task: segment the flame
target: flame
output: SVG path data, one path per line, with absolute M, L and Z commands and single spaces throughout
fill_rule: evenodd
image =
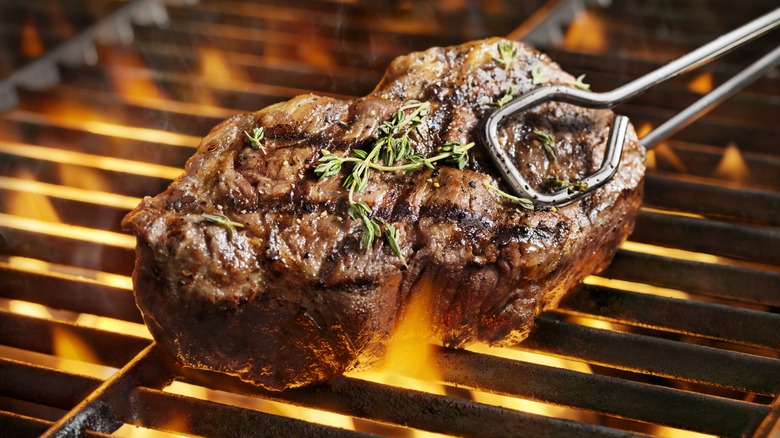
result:
M 648 170 L 656 170 L 657 168 L 657 163 L 655 153 L 655 151 L 651 149 L 647 151 L 646 156 L 646 166 Z
M 208 83 L 216 83 L 247 82 L 246 77 L 243 71 L 239 69 L 234 65 L 229 65 L 225 58 L 225 54 L 221 51 L 215 48 L 205 46 L 198 48 L 201 72 Z
M 30 14 L 25 21 L 21 30 L 21 52 L 23 56 L 29 59 L 34 59 L 42 56 L 45 52 L 45 48 L 32 16 Z
M 748 177 L 749 173 L 748 167 L 737 145 L 732 142 L 730 142 L 727 146 L 722 158 L 714 172 L 714 175 L 731 181 L 742 182 Z
M 441 381 L 441 374 L 433 364 L 433 347 L 431 343 L 430 328 L 432 324 L 430 312 L 433 307 L 434 287 L 434 275 L 424 274 L 414 288 L 409 301 L 406 306 L 406 311 L 399 323 L 388 345 L 383 362 L 377 371 L 387 373 L 398 374 L 426 381 Z M 441 384 L 434 389 L 439 392 Z
M 441 373 L 436 364 L 430 329 L 432 325 L 431 314 L 435 292 L 434 276 L 425 272 L 413 288 L 404 313 L 397 325 L 388 346 L 381 364 L 373 370 L 348 373 L 349 376 L 378 383 L 441 395 L 446 395 L 446 388 L 441 382 L 442 378 Z M 408 430 L 409 436 L 414 438 L 437 437 L 441 435 L 421 430 Z
M 653 151 L 653 161 L 652 163 L 654 167 L 663 164 L 669 165 L 677 171 L 683 173 L 688 173 L 686 167 L 667 143 L 660 143 Z
M 137 74 L 139 72 L 148 72 L 149 69 L 140 58 L 139 54 L 135 52 L 125 51 L 109 51 L 106 56 L 110 57 L 105 64 L 109 66 L 108 71 L 117 92 L 127 101 L 133 102 L 137 99 L 167 99 L 169 98 L 157 85 L 148 74 Z M 132 72 L 136 74 L 130 74 L 127 72 Z
M 700 74 L 691 80 L 688 84 L 688 89 L 693 92 L 701 94 L 705 94 L 713 90 L 713 75 L 711 71 L 705 71 Z
M 652 131 L 654 127 L 652 123 L 648 122 L 644 122 L 639 128 L 637 132 L 637 138 L 641 138 L 648 134 Z
M 601 17 L 586 9 L 575 17 L 567 31 L 564 40 L 564 48 L 568 50 L 585 52 L 586 53 L 599 53 L 605 51 L 607 47 L 607 35 L 605 22 Z
M 52 330 L 52 341 L 54 348 L 54 355 L 61 358 L 72 359 L 92 363 L 100 363 L 99 357 L 93 352 L 89 346 L 76 335 L 71 332 L 67 327 L 58 326 L 54 326 Z
M 13 214 L 23 216 L 29 218 L 52 222 L 60 222 L 60 218 L 50 200 L 49 197 L 40 192 L 18 191 L 9 192 L 5 201 L 7 206 L 7 211 Z M 35 178 L 29 170 L 24 170 L 17 173 L 23 180 L 31 180 Z M 5 188 L 3 183 L 11 178 L 0 177 L 0 188 Z

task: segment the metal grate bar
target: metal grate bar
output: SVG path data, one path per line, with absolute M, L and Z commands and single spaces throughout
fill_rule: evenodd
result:
M 640 373 L 708 384 L 771 396 L 780 390 L 780 361 L 772 359 L 641 335 L 587 327 L 554 319 L 544 314 L 536 320 L 536 327 L 528 339 L 518 345 L 519 349 L 536 351 L 599 365 Z
M 780 315 L 772 313 L 755 311 L 722 305 L 656 296 L 602 287 L 587 285 L 580 290 L 566 295 L 557 309 L 563 312 L 590 315 L 600 318 L 627 324 L 654 328 L 660 330 L 694 335 L 773 350 L 780 350 Z
M 538 365 L 496 357 L 483 356 L 463 350 L 441 349 L 437 358 L 442 368 L 445 380 L 468 388 L 488 390 L 501 394 L 555 403 L 605 414 L 707 433 L 728 436 L 742 436 L 746 430 L 751 430 L 769 411 L 768 407 L 750 403 L 709 396 L 603 376 Z M 587 399 L 581 396 L 587 392 Z
M 179 395 L 171 394 L 148 388 L 138 388 L 133 395 L 133 400 L 140 408 L 135 414 L 136 418 L 128 419 L 129 423 L 148 428 L 215 438 L 253 436 L 258 435 L 261 430 L 261 436 L 274 437 L 307 436 L 326 437 L 372 437 L 376 435 L 319 425 L 301 420 L 284 417 Z
M 0 233 L 5 237 L 0 243 L 0 254 L 32 258 L 58 264 L 64 264 L 128 276 L 131 275 L 134 262 L 134 251 L 129 247 L 118 247 L 102 241 L 97 237 L 90 241 L 53 234 L 50 230 L 33 230 L 14 228 L 17 224 L 7 225 L 3 224 L 4 218 L 0 215 Z M 43 225 L 42 223 L 29 219 L 20 219 L 28 225 Z M 76 251 L 84 256 L 77 258 L 72 257 Z
M 742 124 L 729 121 L 713 120 L 707 116 L 693 123 L 690 127 L 675 134 L 674 139 L 679 141 L 727 147 L 730 142 L 738 142 L 741 151 L 749 151 L 771 155 L 777 153 L 773 142 L 780 134 L 780 130 L 772 126 Z M 634 122 L 641 121 L 657 126 L 674 116 L 677 111 L 638 106 L 628 103 L 620 106 L 618 112 L 629 117 Z
M 67 333 L 80 340 L 83 346 L 91 351 L 100 364 L 117 368 L 121 368 L 139 352 L 148 346 L 152 340 L 134 336 L 101 330 L 55 320 L 30 317 L 0 310 L 0 333 L 4 334 L 0 338 L 0 342 L 4 345 L 45 354 L 56 355 L 56 351 L 54 343 L 54 333 Z
M 4 384 L 0 389 L 0 393 L 4 396 L 57 408 L 67 411 L 71 409 L 101 385 L 102 381 L 96 378 L 61 371 L 50 368 L 3 358 L 0 361 L 0 375 Z
M 217 389 L 310 407 L 314 407 L 352 416 L 383 422 L 403 425 L 429 431 L 459 436 L 481 437 L 490 436 L 515 436 L 554 437 L 567 436 L 590 437 L 627 437 L 635 434 L 600 426 L 547 417 L 479 403 L 448 396 L 443 396 L 379 384 L 352 378 L 341 377 L 320 385 L 286 390 L 281 392 L 267 391 L 229 376 L 209 372 L 183 369 L 179 380 Z
M 142 157 L 156 163 L 163 163 L 171 166 L 183 168 L 185 162 L 192 154 L 194 145 L 184 147 L 157 142 L 149 140 L 124 138 L 106 133 L 89 131 L 90 127 L 75 125 L 58 125 L 53 121 L 42 118 L 14 117 L 14 114 L 8 114 L 0 120 L 0 139 L 10 142 L 21 142 L 25 144 L 35 144 L 46 147 L 52 147 L 64 150 L 71 150 L 94 154 L 99 152 L 102 156 L 121 158 L 135 158 Z M 133 152 L 133 157 L 127 157 L 128 150 Z
M 638 216 L 634 233 L 629 238 L 633 241 L 668 246 L 686 250 L 742 259 L 769 264 L 780 265 L 780 235 L 779 229 L 752 227 L 710 220 L 678 216 L 646 211 L 641 211 Z
M 150 385 L 154 387 L 163 387 L 170 382 L 170 376 L 163 370 L 164 365 L 154 344 L 147 347 L 111 377 L 103 382 L 99 386 L 48 429 L 42 437 L 50 438 L 72 436 L 74 432 L 78 434 L 87 429 L 108 433 L 112 432 L 122 425 L 122 419 L 129 416 L 127 411 L 133 409 L 131 401 L 127 396 L 137 385 Z
M 137 323 L 143 323 L 140 313 L 136 307 L 132 291 L 103 284 L 99 284 L 80 280 L 76 277 L 46 273 L 37 273 L 21 271 L 0 264 L 0 295 L 4 298 L 22 300 L 42 304 L 55 309 L 65 309 L 75 312 L 92 314 Z
M 6 436 L 13 437 L 32 437 L 41 435 L 51 426 L 52 422 L 31 417 L 8 412 L 0 411 L 0 428 Z M 82 435 L 87 438 L 110 438 L 111 435 L 96 432 L 88 430 Z
M 699 294 L 740 301 L 780 307 L 780 272 L 766 271 L 722 264 L 715 264 L 674 258 L 626 250 L 619 250 L 609 267 L 598 275 L 605 277 L 644 283 L 656 286 L 672 288 Z
M 754 189 L 725 187 L 678 180 L 651 174 L 646 176 L 645 194 L 644 203 L 651 205 L 673 209 L 716 216 L 724 216 L 737 218 L 741 221 L 748 221 L 767 225 L 780 226 L 780 193 Z
M 722 176 L 717 172 L 719 165 L 723 162 L 726 149 L 704 145 L 692 144 L 672 140 L 666 143 L 667 148 L 684 164 L 683 169 L 665 161 L 657 160 L 655 169 L 647 172 L 651 175 L 660 175 L 691 179 L 699 177 L 714 181 L 724 181 L 728 184 L 748 185 L 765 189 L 780 190 L 780 157 L 771 155 L 759 154 L 748 152 L 740 152 L 741 157 L 748 171 L 731 178 Z
M 623 56 L 612 53 L 581 53 L 558 47 L 551 47 L 545 51 L 559 63 L 568 68 L 581 69 L 583 73 L 593 72 L 592 79 L 594 83 L 607 89 L 613 88 L 626 82 L 626 77 L 631 79 L 641 76 L 659 68 L 669 60 L 665 59 L 654 60 Z M 744 67 L 741 60 L 733 60 L 728 56 L 707 67 L 713 76 L 713 82 L 722 83 Z M 771 85 L 776 83 L 777 79 L 772 76 L 765 76 L 746 88 L 749 92 L 761 95 L 765 95 L 766 90 L 772 90 Z M 691 77 L 682 76 L 671 80 L 664 86 L 675 86 L 687 84 Z M 743 24 L 745 19 L 741 17 Z
M 125 414 L 119 419 L 125 422 L 144 427 L 174 432 L 216 437 L 253 435 L 261 429 L 266 436 L 288 436 L 298 434 L 305 436 L 369 436 L 365 434 L 322 426 L 298 420 L 167 393 L 153 389 L 141 387 L 126 393 L 127 402 L 120 403 L 134 406 L 129 409 L 119 409 L 113 414 Z M 0 387 L 1 395 L 67 410 L 71 409 L 100 386 L 103 381 L 99 379 L 6 359 L 0 359 L 0 378 L 13 384 Z M 37 433 L 44 433 L 52 424 L 48 425 Z

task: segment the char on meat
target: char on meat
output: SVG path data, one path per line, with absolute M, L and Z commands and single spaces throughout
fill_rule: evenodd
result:
M 518 56 L 507 66 L 497 61 L 498 37 L 451 47 L 438 47 L 394 59 L 378 87 L 368 96 L 350 100 L 306 94 L 250 114 L 237 115 L 219 124 L 204 138 L 182 174 L 160 195 L 145 198 L 124 220 L 123 226 L 137 236 L 137 258 L 133 279 L 137 303 L 154 338 L 184 365 L 226 372 L 273 390 L 321 381 L 377 363 L 409 301 L 417 294 L 430 293 L 430 333 L 446 346 L 461 347 L 476 342 L 507 346 L 523 341 L 541 310 L 554 307 L 563 295 L 585 277 L 604 268 L 632 229 L 641 200 L 645 157 L 631 128 L 618 173 L 606 186 L 565 207 L 530 210 L 486 188 L 485 182 L 506 190 L 481 144 L 480 131 L 493 106 L 512 85 L 516 95 L 549 84 L 574 83 L 574 78 L 541 53 L 514 41 Z M 377 128 L 410 99 L 430 103 L 430 112 L 411 139 L 414 152 L 432 156 L 446 141 L 477 142 L 464 169 L 445 163 L 411 173 L 373 171 L 365 190 L 354 196 L 372 208 L 371 218 L 394 225 L 407 267 L 381 236 L 368 249 L 361 246 L 361 221 L 348 218 L 348 191 L 342 186 L 345 172 L 319 180 L 313 171 L 324 151 L 347 157 L 355 148 L 370 149 L 377 138 Z M 528 181 L 543 190 L 551 178 L 575 182 L 600 167 L 613 113 L 550 102 L 513 119 L 500 129 L 500 140 Z M 544 150 L 534 129 L 545 131 L 554 138 L 555 160 Z M 247 135 L 260 126 L 265 130 L 261 148 L 254 148 Z M 222 214 L 237 226 L 207 219 L 202 215 Z

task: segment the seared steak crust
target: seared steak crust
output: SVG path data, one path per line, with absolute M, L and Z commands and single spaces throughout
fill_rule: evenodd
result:
M 320 381 L 377 361 L 407 303 L 423 283 L 434 285 L 430 329 L 445 345 L 462 346 L 478 341 L 507 346 L 524 340 L 541 309 L 555 306 L 562 294 L 586 276 L 604 268 L 632 228 L 642 195 L 645 156 L 632 129 L 616 176 L 606 186 L 563 208 L 529 211 L 485 188 L 483 182 L 500 186 L 495 169 L 479 146 L 472 149 L 470 162 L 463 171 L 445 164 L 434 170 L 424 168 L 408 176 L 401 172 L 373 172 L 366 189 L 354 197 L 372 206 L 374 216 L 394 225 L 399 231 L 398 244 L 408 268 L 381 238 L 369 248 L 360 247 L 360 220 L 349 220 L 347 192 L 342 186 L 343 174 L 318 181 L 313 171 L 323 150 L 347 156 L 353 148 L 371 148 L 379 125 L 412 98 L 432 105 L 419 134 L 412 135 L 414 151 L 432 155 L 445 141 L 479 142 L 483 122 L 510 84 L 519 94 L 545 84 L 533 84 L 531 70 L 536 64 L 545 67 L 549 83 L 560 84 L 574 80 L 542 54 L 515 42 L 519 55 L 507 69 L 496 63 L 498 38 L 451 47 L 431 49 L 395 59 L 374 93 L 351 101 L 306 94 L 250 114 L 238 115 L 213 128 L 186 166 L 186 172 L 161 195 L 146 198 L 122 222 L 138 239 L 134 283 L 137 302 L 155 339 L 186 365 L 228 372 L 273 390 Z M 501 128 L 501 141 L 531 183 L 541 187 L 549 177 L 575 181 L 596 170 L 601 162 L 613 113 L 551 103 L 524 114 Z M 553 165 L 531 130 L 542 129 L 556 138 L 557 163 Z M 256 127 L 265 128 L 264 150 L 251 148 L 246 135 Z M 202 214 L 222 214 L 245 227 L 235 229 L 205 220 Z

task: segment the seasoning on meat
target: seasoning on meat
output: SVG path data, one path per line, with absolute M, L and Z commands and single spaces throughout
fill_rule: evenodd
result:
M 506 190 L 481 144 L 482 123 L 510 88 L 516 96 L 537 87 L 577 82 L 544 55 L 517 42 L 494 38 L 451 47 L 431 49 L 394 59 L 379 86 L 366 97 L 348 100 L 306 94 L 250 114 L 237 115 L 219 124 L 205 137 L 181 176 L 160 195 L 145 198 L 123 221 L 123 227 L 137 235 L 137 260 L 133 277 L 136 299 L 154 339 L 185 365 L 225 372 L 274 390 L 326 380 L 353 369 L 367 368 L 380 359 L 398 321 L 423 284 L 435 285 L 429 311 L 431 333 L 447 346 L 460 347 L 476 342 L 510 346 L 524 340 L 541 310 L 555 306 L 563 295 L 586 276 L 604 268 L 632 229 L 642 196 L 644 153 L 631 129 L 618 172 L 607 185 L 564 207 L 534 210 L 500 194 Z M 600 166 L 613 113 L 550 102 L 508 121 L 500 130 L 499 139 L 528 182 L 542 191 L 552 181 L 577 182 Z M 426 114 L 408 135 L 408 153 L 381 156 L 380 163 L 401 167 L 415 158 L 425 163 L 444 149 L 469 146 L 468 154 L 404 170 L 371 170 L 359 190 L 345 183 L 352 162 L 323 176 L 314 171 L 326 158 L 367 157 L 383 134 L 381 127 L 411 101 L 425 107 Z M 554 158 L 541 146 L 536 132 L 546 132 L 554 142 Z

